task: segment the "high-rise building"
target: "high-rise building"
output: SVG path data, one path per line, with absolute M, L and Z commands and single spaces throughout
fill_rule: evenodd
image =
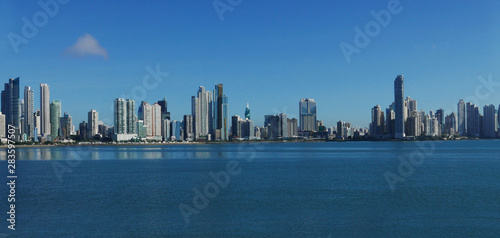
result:
M 126 100 L 121 98 L 117 98 L 114 102 L 114 132 L 113 139 L 119 141 L 127 141 L 131 139 L 136 136 L 138 132 L 136 130 L 137 118 L 135 114 L 135 101 L 131 99 Z
M 248 102 L 245 110 L 245 119 L 251 120 L 249 119 L 251 119 L 251 115 L 249 107 L 249 103 Z
M 394 109 L 395 105 L 393 102 L 386 110 L 386 134 L 391 137 L 394 137 L 395 129 L 395 113 Z
M 87 122 L 83 121 L 79 124 L 79 136 L 80 140 L 87 140 L 88 138 L 88 126 Z
M 125 103 L 126 107 L 126 123 L 127 125 L 126 130 L 126 134 L 137 134 L 136 127 L 137 116 L 135 114 L 135 100 L 131 99 L 127 99 Z
M 21 110 L 19 82 L 19 78 L 11 79 L 13 78 L 9 79 L 9 83 L 5 83 L 4 88 L 1 94 L 1 110 L 5 117 L 5 128 L 7 132 L 8 125 L 12 125 L 18 128 L 22 127 L 21 126 Z
M 407 121 L 408 127 L 407 125 L 408 131 L 408 135 L 406 136 L 413 136 L 417 137 L 422 135 L 422 120 L 421 113 L 420 113 L 417 111 L 412 111 L 410 115 L 408 116 Z
M 472 137 L 480 137 L 481 128 L 480 116 L 479 109 L 476 105 L 469 102 L 466 105 L 467 112 L 467 116 L 466 120 L 467 124 L 466 126 L 467 136 Z
M 50 93 L 49 86 L 46 84 L 41 84 L 40 87 L 40 113 L 41 111 L 40 119 L 41 123 L 40 128 L 41 129 L 40 133 L 42 137 L 45 137 L 46 135 L 50 135 L 51 131 L 50 122 Z
M 151 115 L 152 121 L 152 137 L 157 140 L 161 140 L 162 132 L 161 130 L 162 126 L 162 119 L 161 106 L 158 104 L 156 103 L 152 105 L 151 109 L 152 117 Z
M 445 121 L 445 134 L 452 135 L 456 135 L 458 132 L 458 118 L 457 116 L 453 111 L 450 115 L 446 116 Z
M 175 121 L 172 121 L 171 129 L 172 131 L 172 135 L 171 133 L 172 140 L 182 140 L 181 135 L 181 122 L 177 121 L 173 120 Z
M 89 128 L 88 127 L 89 138 L 91 138 L 98 134 L 98 113 L 97 111 L 92 109 L 92 110 L 88 112 L 88 124 L 87 124 Z
M 34 136 L 37 140 L 41 135 L 41 113 L 40 109 L 37 109 L 33 116 L 34 120 Z
M 165 141 L 170 141 L 171 139 L 171 131 L 170 133 L 171 124 L 170 119 L 166 118 L 164 118 L 162 124 L 162 136 Z
M 193 115 L 184 115 L 183 125 L 184 139 L 186 141 L 193 141 L 194 139 L 194 130 L 193 119 Z
M 212 95 L 210 91 L 206 91 L 204 87 L 200 85 L 196 98 L 194 95 L 192 98 L 192 114 L 194 121 L 194 129 L 195 139 L 202 137 L 206 138 L 211 131 L 210 118 L 212 115 L 210 114 L 211 110 L 210 106 L 212 105 Z
M 213 116 L 214 130 L 217 129 L 221 129 L 223 120 L 222 117 L 222 98 L 224 94 L 223 93 L 223 84 L 216 84 L 215 87 L 213 94 Z
M 317 112 L 316 103 L 314 99 L 310 99 L 306 98 L 307 99 L 301 99 L 299 103 L 299 107 L 300 131 L 316 131 L 318 130 L 316 122 L 317 120 Z
M 0 113 L 0 138 L 6 138 L 6 125 L 5 127 L 6 123 L 6 119 L 5 115 L 1 112 Z
M 64 112 L 64 116 L 60 118 L 60 122 L 61 128 L 60 127 L 61 133 L 61 137 L 65 139 L 69 139 L 70 138 L 73 125 L 72 122 L 72 118 L 69 114 L 65 113 Z
M 298 120 L 295 118 L 291 118 L 293 119 L 287 119 L 287 127 L 288 136 L 289 138 L 293 138 L 298 136 Z
M 457 106 L 458 111 L 457 109 L 458 127 L 458 134 L 464 136 L 466 135 L 466 105 L 464 101 L 462 100 L 460 100 Z
M 158 102 L 159 106 L 160 104 L 161 110 L 161 119 L 164 120 L 166 118 L 170 120 L 170 112 L 168 112 L 167 107 L 167 101 L 166 96 L 165 98 L 159 101 Z
M 231 136 L 233 139 L 236 138 L 240 138 L 241 136 L 241 130 L 240 126 L 241 118 L 237 115 L 233 115 L 231 119 Z
M 443 133 L 444 129 L 444 125 L 445 117 L 444 110 L 442 109 L 438 109 L 436 112 L 435 116 L 437 120 L 438 125 L 438 129 L 441 135 Z
M 55 100 L 50 103 L 50 122 L 51 130 L 50 134 L 52 137 L 53 138 L 57 138 L 59 135 L 60 124 L 61 110 L 61 104 L 60 100 Z
M 346 137 L 347 137 L 345 131 L 345 122 L 341 121 L 338 121 L 337 123 L 336 136 L 337 138 L 342 139 Z
M 495 138 L 497 135 L 497 117 L 494 105 L 490 105 L 488 106 L 484 106 L 483 111 L 483 131 L 482 133 L 483 137 L 490 138 Z
M 405 128 L 404 113 L 405 109 L 404 96 L 404 80 L 403 75 L 398 75 L 394 82 L 395 100 L 395 138 L 400 139 L 405 137 L 405 131 L 404 133 Z
M 372 108 L 372 121 L 370 125 L 370 135 L 375 136 L 380 136 L 384 134 L 385 134 L 385 122 L 384 113 L 379 105 L 377 105 Z
M 152 136 L 153 132 L 153 128 L 152 123 L 153 125 L 152 112 L 152 107 L 148 102 L 142 101 L 143 102 L 139 105 L 138 114 L 138 120 L 142 120 L 145 126 L 147 127 L 146 136 Z
M 24 90 L 24 101 L 23 112 L 24 116 L 23 133 L 25 133 L 29 139 L 34 138 L 34 99 L 33 90 L 28 86 L 26 86 Z
M 223 95 L 221 99 L 222 103 L 222 117 L 220 118 L 222 122 L 222 125 L 220 129 L 221 136 L 221 140 L 224 141 L 229 139 L 229 124 L 228 117 L 229 119 L 228 101 L 228 97 L 224 95 Z
M 283 138 L 287 138 L 288 136 L 288 128 L 287 124 L 288 120 L 287 118 L 287 114 L 283 113 L 281 113 L 280 115 L 279 113 L 280 120 L 280 124 L 281 130 L 280 128 L 281 134 L 280 136 Z

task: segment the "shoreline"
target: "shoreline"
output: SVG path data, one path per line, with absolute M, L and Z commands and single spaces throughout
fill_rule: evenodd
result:
M 175 145 L 206 145 L 229 144 L 240 144 L 244 143 L 248 144 L 253 143 L 327 143 L 350 142 L 406 142 L 429 141 L 465 141 L 488 140 L 500 140 L 500 138 L 462 138 L 460 139 L 445 139 L 425 139 L 403 140 L 326 140 L 322 139 L 314 140 L 267 140 L 261 141 L 257 140 L 249 141 L 236 141 L 214 142 L 174 142 L 164 143 L 160 142 L 138 143 L 134 142 L 126 143 L 88 143 L 62 144 L 48 144 L 44 145 L 40 144 L 31 145 L 25 144 L 15 144 L 16 148 L 37 148 L 60 147 L 64 147 L 107 146 L 114 146 L 118 147 L 123 146 L 158 146 L 162 145 L 166 146 Z M 0 145 L 0 148 L 6 148 L 9 146 L 5 144 L 6 145 Z

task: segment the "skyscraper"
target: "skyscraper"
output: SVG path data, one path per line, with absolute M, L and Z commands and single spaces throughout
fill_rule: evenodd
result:
M 480 135 L 480 124 L 481 126 L 479 109 L 476 105 L 469 102 L 466 105 L 467 112 L 467 116 L 466 120 L 467 124 L 466 126 L 467 136 L 472 137 L 479 137 Z
M 50 134 L 52 137 L 53 138 L 57 138 L 59 135 L 60 124 L 61 110 L 61 104 L 60 100 L 54 100 L 50 105 L 50 124 L 51 130 Z
M 299 107 L 300 131 L 317 131 L 317 123 L 316 125 L 317 118 L 316 103 L 313 99 L 309 99 L 305 98 L 307 99 L 301 99 L 299 103 Z
M 221 129 L 223 120 L 222 117 L 222 98 L 224 94 L 223 93 L 223 84 L 216 84 L 215 87 L 213 95 L 213 117 L 214 129 Z
M 377 105 L 372 108 L 372 121 L 370 125 L 370 135 L 375 136 L 379 136 L 385 134 L 385 122 L 384 113 L 379 105 Z
M 24 115 L 24 119 L 23 132 L 26 133 L 29 139 L 35 137 L 34 132 L 34 99 L 33 90 L 28 86 L 26 86 L 24 90 L 24 109 L 23 107 Z
M 166 96 L 165 98 L 159 101 L 158 102 L 159 106 L 160 104 L 161 110 L 161 118 L 162 120 L 166 118 L 170 120 L 170 112 L 168 112 L 167 107 L 167 101 Z
M 494 105 L 490 105 L 488 106 L 484 106 L 483 111 L 484 116 L 483 119 L 483 130 L 482 135 L 487 138 L 495 138 L 497 134 L 497 117 Z
M 135 100 L 131 99 L 127 99 L 125 103 L 126 109 L 125 107 L 126 113 L 126 123 L 127 125 L 125 134 L 137 134 L 137 130 L 136 125 L 137 118 L 135 114 Z
M 453 135 L 457 134 L 458 128 L 458 122 L 457 124 L 458 118 L 457 116 L 453 111 L 450 115 L 446 116 L 445 121 L 445 131 L 444 133 L 449 135 Z
M 395 114 L 394 110 L 395 104 L 393 103 L 388 107 L 390 108 L 386 108 L 386 132 L 390 137 L 394 137 L 395 129 Z
M 89 128 L 88 127 L 89 138 L 91 138 L 98 134 L 98 113 L 97 111 L 92 109 L 92 110 L 88 112 L 88 122 L 87 124 Z
M 40 87 L 40 103 L 41 119 L 40 117 L 41 125 L 41 131 L 40 133 L 42 137 L 45 137 L 46 135 L 50 135 L 51 130 L 50 125 L 50 95 L 49 86 L 46 84 L 41 84 Z
M 193 120 L 193 116 L 191 115 L 184 115 L 183 125 L 184 135 L 184 140 L 189 141 L 193 141 L 194 139 L 194 135 Z
M 1 111 L 0 114 L 0 138 L 5 138 L 6 136 L 6 130 L 7 132 L 6 127 L 5 116 Z
M 138 112 L 138 120 L 142 120 L 145 126 L 147 127 L 146 136 L 152 136 L 153 132 L 152 106 L 147 102 L 143 101 L 142 102 L 139 107 Z
M 249 107 L 249 103 L 247 101 L 247 105 L 245 111 L 245 119 L 251 120 L 249 119 L 251 119 L 251 115 Z
M 151 136 L 156 140 L 161 140 L 162 132 L 161 130 L 162 126 L 162 118 L 161 120 L 162 115 L 161 111 L 161 107 L 159 104 L 155 103 L 151 106 L 151 110 L 152 116 L 151 114 L 152 122 L 152 132 Z
M 220 130 L 221 132 L 221 140 L 223 140 L 224 141 L 229 139 L 229 124 L 228 117 L 229 119 L 228 102 L 228 97 L 224 95 L 221 98 L 221 106 L 222 111 L 221 115 L 222 117 L 220 119 L 222 123 L 221 126 Z
M 404 112 L 405 108 L 404 101 L 404 80 L 403 75 L 398 75 L 394 82 L 395 100 L 395 138 L 396 138 L 400 139 L 405 137 L 404 128 L 405 130 Z
M 121 98 L 117 98 L 114 102 L 114 132 L 113 139 L 119 141 L 127 141 L 137 136 L 138 131 L 136 127 L 137 122 L 137 118 L 135 114 L 135 101 L 131 99 L 126 100 Z
M 5 117 L 5 126 L 7 130 L 8 125 L 12 125 L 16 127 L 20 128 L 21 115 L 20 100 L 19 78 L 11 79 L 13 78 L 9 79 L 9 83 L 5 83 L 4 88 L 1 94 L 1 110 Z
M 73 125 L 72 122 L 72 118 L 69 114 L 65 113 L 64 112 L 64 116 L 60 118 L 61 132 L 61 137 L 65 139 L 69 139 L 70 137 Z
M 466 135 L 466 105 L 463 100 L 460 100 L 457 106 L 457 112 L 458 126 L 457 124 L 458 130 L 458 134 L 463 136 Z
M 196 98 L 194 95 L 192 98 L 192 114 L 194 122 L 194 129 L 195 139 L 198 139 L 200 137 L 207 137 L 210 132 L 210 122 L 211 112 L 210 108 L 212 100 L 212 96 L 210 91 L 206 91 L 204 87 L 200 85 Z

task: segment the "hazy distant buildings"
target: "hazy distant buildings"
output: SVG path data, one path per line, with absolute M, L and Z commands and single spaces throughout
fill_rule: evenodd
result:
M 396 138 L 400 139 L 405 137 L 405 131 L 404 133 L 405 128 L 404 113 L 405 109 L 404 96 L 404 80 L 403 75 L 398 75 L 395 80 L 394 83 L 395 101 L 395 138 Z
M 193 119 L 193 115 L 184 115 L 183 125 L 184 139 L 186 141 L 191 141 L 195 140 L 194 126 Z
M 317 120 L 317 112 L 316 103 L 313 99 L 309 99 L 305 98 L 307 99 L 301 99 L 299 103 L 299 111 L 300 127 L 300 131 L 316 131 L 318 130 L 316 122 Z

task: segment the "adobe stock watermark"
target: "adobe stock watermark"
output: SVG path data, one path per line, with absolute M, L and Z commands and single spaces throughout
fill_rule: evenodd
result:
M 381 33 L 382 29 L 387 27 L 391 22 L 393 14 L 394 15 L 400 14 L 404 9 L 401 5 L 399 0 L 390 0 L 387 5 L 387 9 L 376 12 L 374 10 L 370 11 L 371 16 L 375 19 L 365 24 L 365 26 L 363 30 L 356 26 L 354 28 L 355 35 L 353 39 L 353 43 L 351 44 L 345 42 L 341 42 L 339 46 L 347 62 L 350 63 L 352 59 L 351 58 L 354 53 L 360 54 L 362 49 L 366 48 L 371 42 L 371 38 L 375 38 Z
M 184 203 L 179 204 L 178 208 L 187 226 L 191 223 L 191 216 L 193 215 L 198 216 L 201 211 L 208 207 L 209 203 L 218 196 L 221 190 L 226 188 L 230 183 L 232 178 L 238 176 L 243 171 L 239 161 L 231 160 L 226 163 L 226 169 L 215 173 L 211 170 L 208 174 L 211 179 L 200 190 L 197 186 L 192 189 L 194 195 L 191 203 L 186 204 Z M 260 143 L 243 143 L 238 146 L 238 157 L 241 157 L 245 162 L 250 163 L 256 158 L 256 152 L 264 150 L 265 145 L 261 145 Z
M 212 4 L 221 22 L 224 21 L 224 14 L 229 11 L 230 12 L 234 11 L 235 8 L 240 5 L 243 1 L 244 0 L 214 0 Z
M 13 32 L 8 32 L 7 36 L 13 49 L 16 54 L 19 52 L 19 46 L 22 44 L 28 44 L 30 39 L 34 38 L 38 33 L 40 28 L 45 27 L 48 23 L 50 18 L 54 18 L 59 12 L 61 6 L 66 4 L 71 0 L 39 0 L 38 5 L 40 6 L 41 10 L 33 14 L 31 20 L 24 16 L 20 19 L 23 23 L 20 34 L 17 34 Z
M 157 89 L 164 80 L 164 79 L 168 77 L 169 73 L 161 71 L 159 63 L 157 64 L 154 70 L 150 65 L 145 68 L 148 73 L 142 78 L 141 84 L 134 87 L 131 91 L 132 99 L 141 101 L 147 98 L 148 92 Z M 79 146 L 75 147 L 68 147 L 73 149 L 67 152 L 65 161 L 52 161 L 52 167 L 54 172 L 58 178 L 61 183 L 63 180 L 63 175 L 66 173 L 70 173 L 81 164 L 81 160 L 90 156 L 92 148 L 88 146 Z M 105 124 L 115 121 L 108 118 L 104 118 L 100 120 Z M 110 106 L 112 112 L 114 103 L 111 103 Z
M 435 151 L 436 144 L 443 142 L 441 141 L 426 141 L 424 142 L 416 142 L 418 148 L 414 150 L 406 156 L 402 155 L 398 155 L 399 164 L 396 171 L 397 172 L 385 171 L 384 176 L 391 191 L 394 192 L 396 188 L 396 184 L 405 182 L 416 170 L 419 167 L 425 162 L 426 158 L 432 156 Z M 500 87 L 500 82 L 493 81 L 493 74 L 489 74 L 487 79 L 480 75 L 478 78 L 479 84 L 474 89 L 474 94 L 466 97 L 464 101 L 479 105 L 479 101 L 484 101 L 491 97 L 496 91 L 496 88 Z M 445 111 L 448 113 L 452 112 L 456 106 L 455 104 Z

